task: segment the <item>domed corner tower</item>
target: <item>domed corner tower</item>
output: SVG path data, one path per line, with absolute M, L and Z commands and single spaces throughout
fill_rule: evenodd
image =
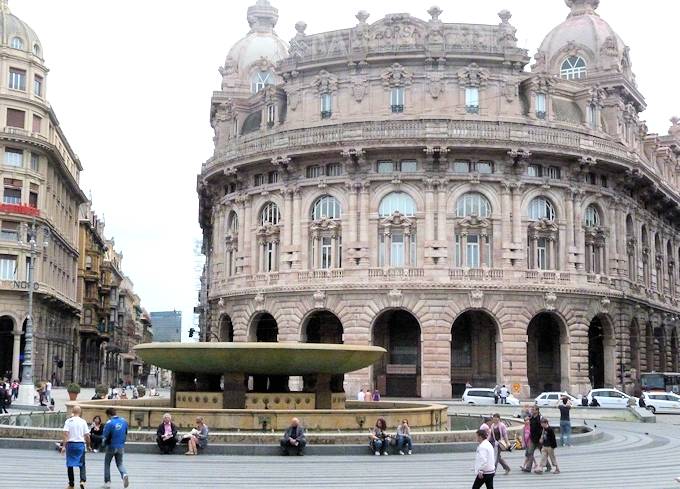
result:
M 0 349 L 0 372 L 12 372 L 12 378 L 18 378 L 22 368 L 20 359 L 26 348 L 25 322 L 28 312 L 26 294 L 31 256 L 28 235 L 29 227 L 35 222 L 38 229 L 36 240 L 40 243 L 33 266 L 35 285 L 34 289 L 32 361 L 35 377 L 41 380 L 56 377 L 62 382 L 79 381 L 79 320 L 81 308 L 78 296 L 78 226 L 79 206 L 88 199 L 78 185 L 81 163 L 69 144 L 47 99 L 47 68 L 44 63 L 43 45 L 34 30 L 10 11 L 7 0 L 0 0 L 0 153 L 0 172 L 2 180 L 2 200 L 0 204 L 0 240 L 3 244 L 0 259 Z
M 647 107 L 644 98 L 637 88 L 630 58 L 630 49 L 612 28 L 597 12 L 600 0 L 564 0 L 570 11 L 566 20 L 551 30 L 541 44 L 535 56 L 536 63 L 532 66 L 532 73 L 543 73 L 574 81 L 591 89 L 587 94 L 586 119 L 591 121 L 593 125 L 600 125 L 615 138 L 625 138 L 624 126 L 618 122 L 625 117 L 634 119 L 639 123 L 637 115 Z

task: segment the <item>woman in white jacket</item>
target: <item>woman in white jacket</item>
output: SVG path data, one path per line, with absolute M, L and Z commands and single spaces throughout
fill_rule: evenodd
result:
M 476 432 L 477 436 L 478 445 L 476 452 L 474 468 L 476 476 L 472 489 L 478 489 L 484 486 L 488 489 L 493 489 L 493 479 L 495 474 L 496 456 L 494 448 L 488 440 L 489 433 L 483 429 Z

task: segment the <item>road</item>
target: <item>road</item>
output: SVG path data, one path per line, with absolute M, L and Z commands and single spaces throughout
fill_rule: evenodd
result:
M 130 474 L 131 488 L 149 489 L 224 488 L 254 488 L 291 486 L 297 488 L 438 488 L 470 488 L 474 475 L 472 471 L 473 453 L 462 454 L 417 455 L 417 446 L 415 455 L 382 457 L 364 456 L 257 457 L 245 456 L 194 456 L 129 455 L 125 462 Z M 513 472 L 508 476 L 497 475 L 495 487 L 502 489 L 550 488 L 555 489 L 605 489 L 616 488 L 645 489 L 680 489 L 673 479 L 680 474 L 678 455 L 680 448 L 680 427 L 669 423 L 645 424 L 634 423 L 598 422 L 598 426 L 606 433 L 605 439 L 592 444 L 558 449 L 557 454 L 562 474 L 524 474 L 518 470 L 523 456 L 520 452 L 507 456 Z M 0 450 L 0 459 L 5 461 L 7 468 L 0 479 L 0 487 L 11 489 L 48 489 L 65 487 L 66 477 L 63 458 L 54 451 Z M 89 479 L 88 488 L 100 487 L 103 482 L 103 454 L 88 454 L 87 465 Z M 113 488 L 123 487 L 120 479 L 114 479 Z

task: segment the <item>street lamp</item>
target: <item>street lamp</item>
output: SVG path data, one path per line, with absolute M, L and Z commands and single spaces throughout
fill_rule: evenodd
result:
M 17 404 L 21 405 L 30 406 L 34 405 L 34 393 L 35 389 L 34 385 L 33 364 L 32 360 L 33 352 L 33 306 L 34 276 L 34 268 L 37 255 L 37 228 L 34 220 L 27 232 L 28 243 L 30 247 L 30 261 L 28 269 L 28 311 L 26 320 L 25 343 L 24 360 L 22 364 L 22 373 Z M 48 243 L 47 238 L 43 243 L 43 247 L 47 249 Z M 48 230 L 45 228 L 45 236 L 47 237 Z

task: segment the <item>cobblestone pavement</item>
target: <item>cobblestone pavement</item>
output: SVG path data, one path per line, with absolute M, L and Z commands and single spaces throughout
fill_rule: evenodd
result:
M 472 471 L 473 453 L 417 455 L 412 456 L 366 457 L 317 456 L 301 457 L 203 456 L 196 457 L 128 454 L 124 462 L 130 473 L 131 488 L 156 489 L 191 488 L 255 488 L 291 486 L 299 488 L 470 488 L 474 475 Z M 557 454 L 562 474 L 522 474 L 518 469 L 522 459 L 522 453 L 512 453 L 507 457 L 512 469 L 511 475 L 497 475 L 495 487 L 502 489 L 550 488 L 555 489 L 608 489 L 612 488 L 653 489 L 680 488 L 673 480 L 680 472 L 678 453 L 680 446 L 680 427 L 666 423 L 652 424 L 597 422 L 598 427 L 606 433 L 605 439 L 592 444 L 558 449 Z M 62 488 L 66 486 L 64 459 L 54 451 L 0 450 L 0 456 L 7 468 L 0 479 L 0 487 L 10 489 L 41 489 Z M 101 487 L 103 480 L 103 454 L 87 454 L 88 488 Z M 113 488 L 123 487 L 120 479 L 114 478 Z

